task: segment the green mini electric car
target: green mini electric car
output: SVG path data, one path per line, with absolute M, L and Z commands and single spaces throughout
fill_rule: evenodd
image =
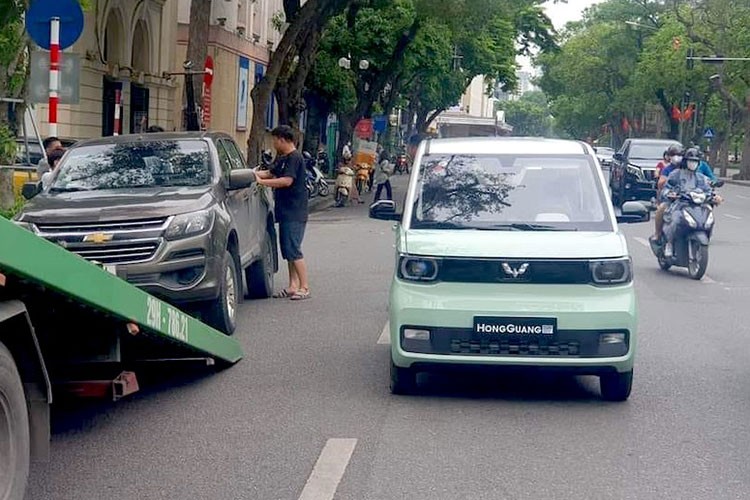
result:
M 371 218 L 397 221 L 397 259 L 390 295 L 391 391 L 398 394 L 412 393 L 417 387 L 416 373 L 457 365 L 559 369 L 573 374 L 598 375 L 603 398 L 622 402 L 630 396 L 638 325 L 632 266 L 625 237 L 618 229 L 618 222 L 640 222 L 649 220 L 648 208 L 636 201 L 624 204 L 622 214 L 616 218 L 594 150 L 583 142 L 525 138 L 468 138 L 426 140 L 418 148 L 402 214 L 391 200 L 378 202 L 369 207 Z

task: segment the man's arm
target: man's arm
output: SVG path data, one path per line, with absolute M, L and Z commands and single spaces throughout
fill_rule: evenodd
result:
M 283 188 L 288 188 L 293 184 L 294 180 L 292 177 L 287 176 L 279 178 L 258 178 L 257 180 L 258 184 L 276 189 Z
M 710 181 L 716 181 L 717 179 L 713 171 L 713 170 L 707 162 L 703 161 L 700 164 L 699 172 L 701 173 L 710 179 Z
M 268 170 L 262 170 L 254 169 L 255 175 L 256 175 L 256 179 L 271 179 L 273 178 L 273 174 Z

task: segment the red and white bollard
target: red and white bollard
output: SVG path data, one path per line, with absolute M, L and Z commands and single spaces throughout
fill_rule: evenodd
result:
M 117 89 L 119 90 L 115 90 L 115 98 L 114 121 L 114 130 L 113 135 L 118 136 L 121 130 L 121 90 Z
M 59 37 L 60 33 L 60 17 L 53 17 L 50 21 L 50 67 L 49 90 L 49 112 L 48 116 L 49 126 L 49 136 L 58 136 L 58 131 L 57 122 L 58 118 L 57 115 L 59 99 L 59 75 L 60 53 Z

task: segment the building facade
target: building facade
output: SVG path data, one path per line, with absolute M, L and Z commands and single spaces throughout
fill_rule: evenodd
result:
M 64 52 L 78 54 L 81 60 L 80 83 L 80 100 L 78 104 L 60 105 L 58 113 L 58 133 L 61 137 L 78 139 L 110 135 L 115 132 L 115 102 L 119 97 L 121 114 L 118 133 L 133 133 L 151 125 L 159 125 L 169 130 L 176 126 L 173 111 L 178 99 L 176 83 L 163 74 L 175 68 L 177 45 L 177 0 L 94 0 L 86 12 L 84 30 L 78 41 Z M 36 105 L 36 116 L 42 135 L 48 134 L 48 108 L 46 104 Z

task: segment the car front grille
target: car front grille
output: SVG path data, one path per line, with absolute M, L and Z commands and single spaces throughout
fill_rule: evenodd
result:
M 148 219 L 101 222 L 67 223 L 46 223 L 36 224 L 37 228 L 40 232 L 52 235 L 63 233 L 61 234 L 80 233 L 85 234 L 99 232 L 132 231 L 143 231 L 160 230 L 166 227 L 167 218 L 152 218 Z
M 558 343 L 554 342 L 546 344 L 533 342 L 510 342 L 451 339 L 450 344 L 450 350 L 452 354 L 464 354 L 512 356 L 514 355 L 523 356 L 552 356 L 567 357 L 572 356 L 577 358 L 580 353 L 580 343 L 576 342 L 562 342 Z
M 523 283 L 546 284 L 587 284 L 591 282 L 591 274 L 589 262 L 585 260 L 553 260 L 485 259 L 468 259 L 452 258 L 441 261 L 438 280 L 445 282 L 470 283 Z M 513 276 L 514 271 L 518 272 L 525 265 L 524 273 Z
M 151 240 L 149 241 L 139 241 L 118 243 L 109 245 L 77 246 L 67 248 L 71 251 L 90 261 L 95 261 L 104 264 L 115 264 L 130 263 L 148 261 L 153 257 L 157 250 L 159 245 L 158 241 Z

